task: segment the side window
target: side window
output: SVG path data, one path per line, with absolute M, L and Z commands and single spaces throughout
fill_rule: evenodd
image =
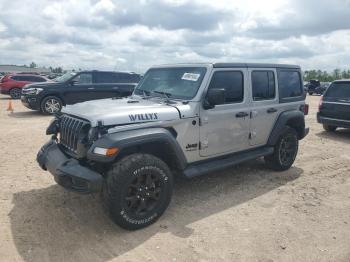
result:
M 280 97 L 283 98 L 298 97 L 303 95 L 303 89 L 301 83 L 301 79 L 300 74 L 298 71 L 286 70 L 285 71 L 281 70 L 278 74 L 278 81 Z
M 273 99 L 275 98 L 275 83 L 274 72 L 272 71 L 253 71 L 251 76 L 252 80 L 252 86 L 253 100 L 255 101 L 259 101 Z
M 244 97 L 244 88 L 243 73 L 239 71 L 216 71 L 218 72 L 214 72 L 214 73 L 209 86 L 209 89 L 225 89 L 225 94 L 226 98 L 225 100 L 225 104 L 236 103 L 242 102 Z
M 20 76 L 11 76 L 11 79 L 17 81 L 23 81 Z
M 24 76 L 18 75 L 16 76 L 12 76 L 11 79 L 17 81 L 31 81 L 30 76 Z
M 42 78 L 37 76 L 27 76 L 26 79 L 26 81 L 35 82 L 45 82 L 45 79 Z
M 115 73 L 101 72 L 96 72 L 95 75 L 95 82 L 98 83 L 116 83 L 117 81 L 117 75 Z
M 92 74 L 90 73 L 82 73 L 78 75 L 74 78 L 74 81 L 77 81 L 77 84 L 91 84 L 92 82 Z
M 135 74 L 127 73 L 121 73 L 119 74 L 120 82 L 125 83 L 138 83 L 140 79 L 139 75 Z
M 40 77 L 34 77 L 33 81 L 34 80 L 36 82 L 46 82 L 46 80 L 44 78 Z

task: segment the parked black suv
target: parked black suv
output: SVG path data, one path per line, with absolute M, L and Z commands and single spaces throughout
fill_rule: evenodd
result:
M 319 107 L 319 111 L 317 114 L 317 121 L 322 124 L 326 131 L 335 131 L 339 127 L 350 128 L 350 80 L 337 80 L 332 83 L 328 88 L 321 99 Z
M 59 112 L 64 105 L 73 104 L 90 100 L 117 97 L 125 97 L 131 95 L 141 76 L 135 73 L 118 72 L 98 71 L 82 71 L 77 73 L 67 73 L 60 77 L 54 79 L 54 82 L 48 83 L 38 83 L 25 86 L 22 90 L 21 102 L 27 107 L 34 110 L 38 110 L 46 114 L 53 114 Z

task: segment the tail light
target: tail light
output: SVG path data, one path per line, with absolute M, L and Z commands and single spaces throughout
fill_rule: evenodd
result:
M 308 115 L 309 111 L 309 105 L 307 104 L 303 104 L 305 105 L 300 106 L 300 111 L 301 111 L 305 114 L 303 115 Z
M 323 103 L 323 96 L 321 96 L 321 98 L 319 102 L 318 110 L 320 111 Z
M 8 77 L 4 76 L 6 77 L 4 77 L 1 79 L 1 83 L 7 82 L 9 80 Z

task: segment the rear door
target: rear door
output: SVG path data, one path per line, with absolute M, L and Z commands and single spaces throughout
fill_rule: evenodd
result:
M 251 90 L 251 96 L 252 106 L 250 126 L 250 146 L 256 146 L 265 145 L 267 141 L 272 128 L 279 114 L 281 109 L 278 105 L 279 104 L 277 86 L 277 74 L 276 69 L 262 68 L 249 68 L 249 74 Z
M 350 120 L 350 82 L 342 81 L 332 83 L 325 93 L 323 97 L 323 101 L 322 105 L 320 109 L 320 116 L 327 117 L 335 119 L 346 120 Z

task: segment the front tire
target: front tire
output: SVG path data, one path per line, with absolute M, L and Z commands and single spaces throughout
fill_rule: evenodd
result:
M 41 103 L 41 112 L 47 115 L 51 115 L 60 112 L 62 108 L 62 103 L 61 99 L 55 96 L 48 96 L 44 98 Z
M 19 88 L 12 88 L 10 91 L 10 95 L 12 99 L 20 99 L 21 95 L 21 89 Z
M 309 95 L 313 95 L 313 92 L 309 91 L 308 93 Z
M 335 132 L 337 128 L 338 127 L 334 126 L 323 124 L 323 127 L 325 131 L 330 132 Z
M 265 157 L 265 162 L 268 167 L 274 170 L 279 171 L 283 171 L 289 169 L 293 164 L 295 160 L 298 150 L 298 144 L 299 140 L 298 139 L 297 132 L 293 128 L 288 128 L 283 133 L 278 140 L 277 144 L 275 145 L 273 154 Z
M 125 157 L 113 165 L 107 173 L 107 177 L 105 187 L 105 192 L 103 196 L 108 208 L 110 215 L 114 222 L 124 229 L 133 230 L 139 229 L 147 226 L 155 222 L 164 212 L 168 206 L 172 197 L 173 183 L 173 176 L 167 165 L 160 159 L 154 156 L 147 154 L 133 154 Z

